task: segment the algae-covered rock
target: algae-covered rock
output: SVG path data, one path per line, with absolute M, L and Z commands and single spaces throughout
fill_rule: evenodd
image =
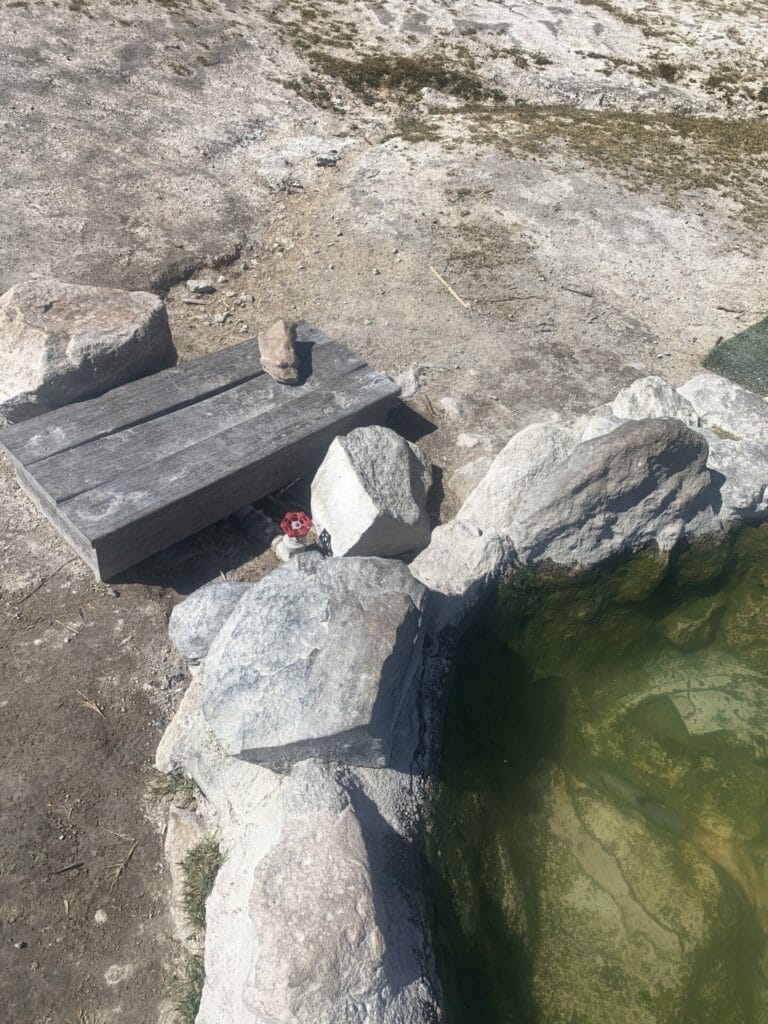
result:
M 684 650 L 695 650 L 706 645 L 713 636 L 717 613 L 722 608 L 722 602 L 715 597 L 701 597 L 682 605 L 664 618 L 660 624 L 661 633 L 675 646 Z
M 681 587 L 702 585 L 716 580 L 724 571 L 732 552 L 732 539 L 728 534 L 723 537 L 694 543 L 678 552 L 674 560 L 673 566 L 675 581 Z
M 757 668 L 768 667 L 768 573 L 766 573 L 765 586 L 759 589 L 747 589 L 732 600 L 721 621 L 720 638 L 723 645 Z
M 691 844 L 678 843 L 638 815 L 617 804 L 594 787 L 551 767 L 539 780 L 541 802 L 535 814 L 526 817 L 529 878 L 536 902 L 536 935 L 532 955 L 532 984 L 539 1021 L 546 1024 L 565 1021 L 672 1024 L 718 1020 L 713 1008 L 727 1001 L 735 978 L 727 962 L 729 946 L 723 934 L 741 923 L 738 901 L 727 900 L 727 886 L 705 854 Z M 690 994 L 695 991 L 702 959 L 722 974 L 722 981 L 710 995 L 710 1008 L 696 1018 L 687 1013 Z M 744 992 L 742 1009 L 746 1009 L 750 997 Z
M 639 602 L 645 600 L 653 593 L 664 578 L 668 567 L 668 560 L 665 554 L 657 550 L 647 550 L 629 559 L 604 579 L 615 600 L 626 602 Z
M 715 648 L 690 654 L 668 651 L 617 680 L 604 679 L 592 691 L 575 693 L 569 709 L 569 747 L 581 773 L 599 771 L 624 780 L 628 788 L 620 797 L 645 815 L 648 806 L 663 807 L 689 830 L 704 828 L 722 835 L 754 841 L 761 833 L 765 795 L 768 790 L 768 764 L 763 762 L 768 743 L 768 677 Z

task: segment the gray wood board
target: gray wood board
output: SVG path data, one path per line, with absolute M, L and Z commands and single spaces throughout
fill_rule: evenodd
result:
M 0 435 L 0 443 L 23 466 L 168 413 L 264 374 L 260 360 L 257 339 L 249 339 L 228 348 L 123 385 L 96 398 L 73 404 L 5 428 Z M 325 344 L 344 352 L 322 332 L 305 322 L 297 325 L 296 338 L 299 349 L 316 351 Z
M 175 410 L 38 461 L 33 464 L 35 478 L 54 500 L 63 501 L 132 472 L 151 466 L 166 456 L 189 447 L 197 446 L 230 428 L 298 401 L 306 394 L 329 386 L 332 382 L 365 365 L 363 361 L 335 345 L 319 346 L 313 360 L 312 374 L 301 387 L 287 386 L 276 382 L 266 373 Z
M 308 375 L 299 386 L 279 385 L 261 370 L 256 342 L 252 340 L 200 360 L 135 381 L 95 399 L 60 409 L 6 429 L 0 436 L 17 469 L 20 483 L 69 543 L 101 578 L 107 578 L 315 469 L 333 437 L 362 424 L 384 421 L 399 392 L 393 382 L 309 325 L 301 324 L 296 335 Z

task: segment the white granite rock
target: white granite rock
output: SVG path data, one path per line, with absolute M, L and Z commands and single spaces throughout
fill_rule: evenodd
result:
M 613 416 L 621 420 L 638 420 L 650 418 L 672 417 L 678 419 L 687 425 L 693 427 L 699 427 L 699 416 L 690 401 L 664 380 L 656 375 L 637 379 L 628 387 L 619 392 L 610 407 Z
M 436 633 L 450 625 L 455 625 L 488 588 L 514 561 L 514 549 L 509 539 L 492 528 L 484 530 L 473 524 L 462 520 L 454 520 L 433 530 L 431 542 L 410 565 L 411 572 L 428 590 L 429 628 Z
M 706 463 L 708 450 L 705 438 L 674 419 L 649 419 L 627 423 L 608 434 L 579 445 L 570 456 L 539 476 L 520 500 L 510 532 L 521 562 L 549 562 L 569 568 L 589 568 L 615 555 L 656 542 L 663 550 L 672 548 L 693 521 L 704 515 L 696 524 L 697 535 L 717 525 L 711 506 L 715 491 Z
M 348 770 L 305 761 L 283 776 L 226 755 L 208 727 L 201 710 L 202 688 L 195 672 L 193 680 L 161 743 L 156 764 L 164 772 L 178 767 L 194 778 L 206 796 L 199 801 L 209 829 L 216 829 L 225 858 L 206 906 L 205 982 L 197 1024 L 261 1024 L 432 1024 L 441 1019 L 418 873 L 417 820 L 422 786 L 410 773 L 385 769 Z
M 305 758 L 375 765 L 390 764 L 410 742 L 411 712 L 421 666 L 423 588 L 402 563 L 375 558 L 324 558 L 298 555 L 288 568 L 277 570 L 250 587 L 214 639 L 204 663 L 204 714 L 209 725 L 227 753 L 278 768 Z
M 170 616 L 168 629 L 170 638 L 181 655 L 190 662 L 200 661 L 205 657 L 213 640 L 243 595 L 252 584 L 234 581 L 226 581 L 211 584 L 200 588 L 174 607 Z
M 69 284 L 50 278 L 41 278 L 15 285 L 0 298 L 0 416 L 12 424 L 73 402 L 99 395 L 110 389 L 173 365 L 177 361 L 164 304 L 155 294 Z
M 706 372 L 695 376 L 677 390 L 691 403 L 699 416 L 702 427 L 724 432 L 737 439 L 768 443 L 768 405 L 754 393 L 718 375 Z
M 538 423 L 527 427 L 515 434 L 494 460 L 487 474 L 462 505 L 457 518 L 474 523 L 484 529 L 493 528 L 503 533 L 508 532 L 516 516 L 516 511 L 526 492 L 541 474 L 546 472 L 566 458 L 578 443 L 578 436 L 573 430 L 558 424 Z
M 431 466 L 417 447 L 386 427 L 371 426 L 358 428 L 333 441 L 311 484 L 311 503 L 312 517 L 318 531 L 328 530 L 334 555 L 374 555 L 392 557 L 420 549 L 428 542 L 430 532 L 426 501 L 431 481 Z
M 579 436 L 581 441 L 588 441 L 611 432 L 623 424 L 625 420 L 615 416 L 609 411 L 597 411 L 581 418 L 573 425 Z
M 481 481 L 489 470 L 493 460 L 487 456 L 478 456 L 454 471 L 447 481 L 448 488 L 463 502 Z
M 706 430 L 709 447 L 708 467 L 713 473 L 714 482 L 719 487 L 720 499 L 716 509 L 724 525 L 743 523 L 757 524 L 768 518 L 768 445 L 752 441 L 741 441 L 722 439 Z

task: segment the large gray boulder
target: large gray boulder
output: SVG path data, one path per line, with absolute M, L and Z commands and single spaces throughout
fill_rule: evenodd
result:
M 514 564 L 514 548 L 508 537 L 491 528 L 484 530 L 474 524 L 459 520 L 454 520 L 433 530 L 430 544 L 410 563 L 410 569 L 415 578 L 428 587 L 429 628 L 436 633 L 449 626 L 455 625 L 501 575 Z
M 732 438 L 768 443 L 768 404 L 752 392 L 716 374 L 706 372 L 693 377 L 678 389 L 679 393 L 691 403 L 699 417 L 702 426 L 719 432 Z
M 452 473 L 448 480 L 448 488 L 462 502 L 466 500 L 469 495 L 481 482 L 491 467 L 492 459 L 487 456 L 478 456 L 461 466 Z
M 416 927 L 418 897 L 416 888 L 407 893 L 404 872 L 408 859 L 415 860 L 414 849 L 404 857 L 403 843 L 356 786 L 353 777 L 332 774 L 325 766 L 307 762 L 297 765 L 282 790 L 280 835 L 250 872 L 246 911 L 254 931 L 248 987 L 238 993 L 246 1013 L 232 1018 L 216 1012 L 222 996 L 209 984 L 202 1000 L 198 1024 L 223 1024 L 224 1020 L 274 1021 L 296 1024 L 418 1024 L 436 1019 L 435 994 L 425 974 L 425 935 Z M 213 970 L 223 982 L 227 977 L 228 944 L 216 935 L 217 952 L 206 958 L 206 974 Z M 209 932 L 207 949 L 215 945 Z
M 30 280 L 13 287 L 0 298 L 0 413 L 11 424 L 75 401 L 93 397 L 122 384 L 173 365 L 176 359 L 164 303 L 151 293 L 67 284 L 51 278 Z
M 431 482 L 431 466 L 418 448 L 387 428 L 379 426 L 360 427 L 333 441 L 311 485 L 311 512 L 317 531 L 328 530 L 334 555 L 372 555 L 392 557 L 421 548 L 428 542 L 430 531 L 426 500 Z
M 252 584 L 234 581 L 225 581 L 203 586 L 173 608 L 169 621 L 169 637 L 183 658 L 191 662 L 197 662 L 205 657 L 213 640 L 243 595 Z
M 415 724 L 410 718 L 421 664 L 423 588 L 402 563 L 370 558 L 325 559 L 297 556 L 291 569 L 277 570 L 248 589 L 214 639 L 206 659 L 203 674 L 205 719 L 227 753 L 278 768 L 309 757 L 355 764 L 383 765 L 397 759 L 399 749 L 408 749 Z
M 527 562 L 547 562 L 575 568 L 593 566 L 624 551 L 636 550 L 653 542 L 668 550 L 684 535 L 687 525 L 709 509 L 714 496 L 712 479 L 706 465 L 708 450 L 706 439 L 675 419 L 661 418 L 629 422 L 610 433 L 580 444 L 569 457 L 538 478 L 520 498 L 510 531 L 520 560 Z
M 488 472 L 462 505 L 457 518 L 474 523 L 483 528 L 493 528 L 501 532 L 508 532 L 516 517 L 518 507 L 526 492 L 540 476 L 564 460 L 577 445 L 579 438 L 575 431 L 560 424 L 537 423 L 529 426 L 515 434 L 494 460 Z
M 418 872 L 419 845 L 417 827 L 423 791 L 419 776 L 387 768 L 355 769 L 303 760 L 283 775 L 227 755 L 221 749 L 202 715 L 200 669 L 193 669 L 193 679 L 157 753 L 160 770 L 180 769 L 194 778 L 204 794 L 197 801 L 209 829 L 215 829 L 225 858 L 206 906 L 205 982 L 197 1024 L 264 1024 L 433 1024 L 441 1018 Z

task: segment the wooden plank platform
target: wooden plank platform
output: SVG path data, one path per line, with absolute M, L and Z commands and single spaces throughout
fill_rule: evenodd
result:
M 394 382 L 308 324 L 297 325 L 297 346 L 301 367 L 301 384 L 286 387 L 262 371 L 256 339 L 119 387 L 95 399 L 67 406 L 0 431 L 0 444 L 13 460 L 21 485 L 100 580 L 110 578 L 155 553 L 316 469 L 332 439 L 356 426 L 383 422 L 399 393 Z

